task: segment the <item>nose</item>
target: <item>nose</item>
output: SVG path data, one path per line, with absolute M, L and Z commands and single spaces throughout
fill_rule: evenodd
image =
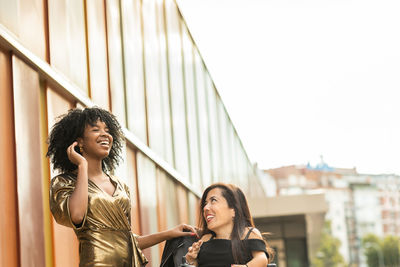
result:
M 203 211 L 208 211 L 209 209 L 209 207 L 210 203 L 208 203 L 203 207 Z
M 111 134 L 105 130 L 103 128 L 101 131 L 101 135 L 104 136 L 111 136 Z

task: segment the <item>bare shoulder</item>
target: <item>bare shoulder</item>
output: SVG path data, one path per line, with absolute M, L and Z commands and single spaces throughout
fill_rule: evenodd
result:
M 252 230 L 249 236 L 249 239 L 263 239 L 261 232 L 256 228 L 252 228 Z M 247 231 L 250 231 L 251 228 L 249 227 L 247 227 Z

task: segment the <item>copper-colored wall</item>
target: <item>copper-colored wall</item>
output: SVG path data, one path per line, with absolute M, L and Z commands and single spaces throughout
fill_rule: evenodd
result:
M 18 58 L 12 57 L 13 71 L 14 101 L 15 130 L 16 148 L 17 170 L 18 203 L 19 211 L 20 243 L 21 267 L 41 266 L 45 266 L 45 251 L 42 190 L 42 171 L 41 152 L 40 115 L 39 98 L 41 89 L 39 83 L 39 75 Z
M 72 229 L 61 225 L 55 222 L 54 218 L 51 218 L 52 222 L 53 240 L 53 245 L 54 263 L 56 267 L 60 267 L 79 266 L 79 256 L 78 252 L 79 246 L 78 241 L 75 234 Z M 47 88 L 47 99 L 48 127 L 50 130 L 55 122 L 55 118 L 67 112 L 71 107 L 72 109 L 72 104 L 60 95 L 52 90 L 51 88 Z M 47 191 L 45 196 L 47 199 Z M 53 177 L 55 174 L 50 175 Z
M 135 151 L 128 145 L 126 153 L 126 159 L 127 173 L 126 182 L 130 189 L 131 207 L 131 225 L 132 231 L 137 234 L 141 234 L 140 218 L 139 214 L 140 214 L 139 206 L 140 206 L 139 200 L 139 196 L 137 182 L 136 158 Z
M 0 49 L 0 130 L 1 134 L 0 143 L 0 234 L 0 266 L 16 267 L 19 266 L 18 233 L 18 214 L 17 197 L 15 159 L 15 149 L 13 105 L 11 66 L 11 58 L 10 54 Z

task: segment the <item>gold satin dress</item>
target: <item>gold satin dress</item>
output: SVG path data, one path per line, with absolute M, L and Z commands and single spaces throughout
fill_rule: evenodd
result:
M 128 186 L 115 177 L 109 176 L 111 181 L 115 187 L 115 191 L 112 197 L 101 189 L 92 181 L 88 180 L 88 207 L 81 225 L 76 225 L 72 222 L 69 211 L 69 199 L 75 187 L 76 178 L 76 174 L 70 173 L 59 175 L 53 178 L 51 182 L 50 193 L 50 209 L 57 223 L 69 227 L 73 228 L 79 241 L 79 247 L 80 267 L 136 267 L 139 257 L 142 262 L 148 262 L 137 244 L 136 237 L 131 231 L 131 224 L 130 220 L 131 206 L 129 190 Z

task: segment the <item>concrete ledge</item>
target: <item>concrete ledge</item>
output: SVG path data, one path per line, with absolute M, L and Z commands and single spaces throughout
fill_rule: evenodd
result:
M 328 210 L 328 205 L 326 202 L 324 194 L 314 194 L 310 195 L 298 195 L 280 196 L 268 198 L 267 197 L 261 198 L 253 198 L 249 197 L 248 200 L 252 216 L 255 218 L 264 217 L 284 216 L 293 215 L 316 213 L 326 213 Z

